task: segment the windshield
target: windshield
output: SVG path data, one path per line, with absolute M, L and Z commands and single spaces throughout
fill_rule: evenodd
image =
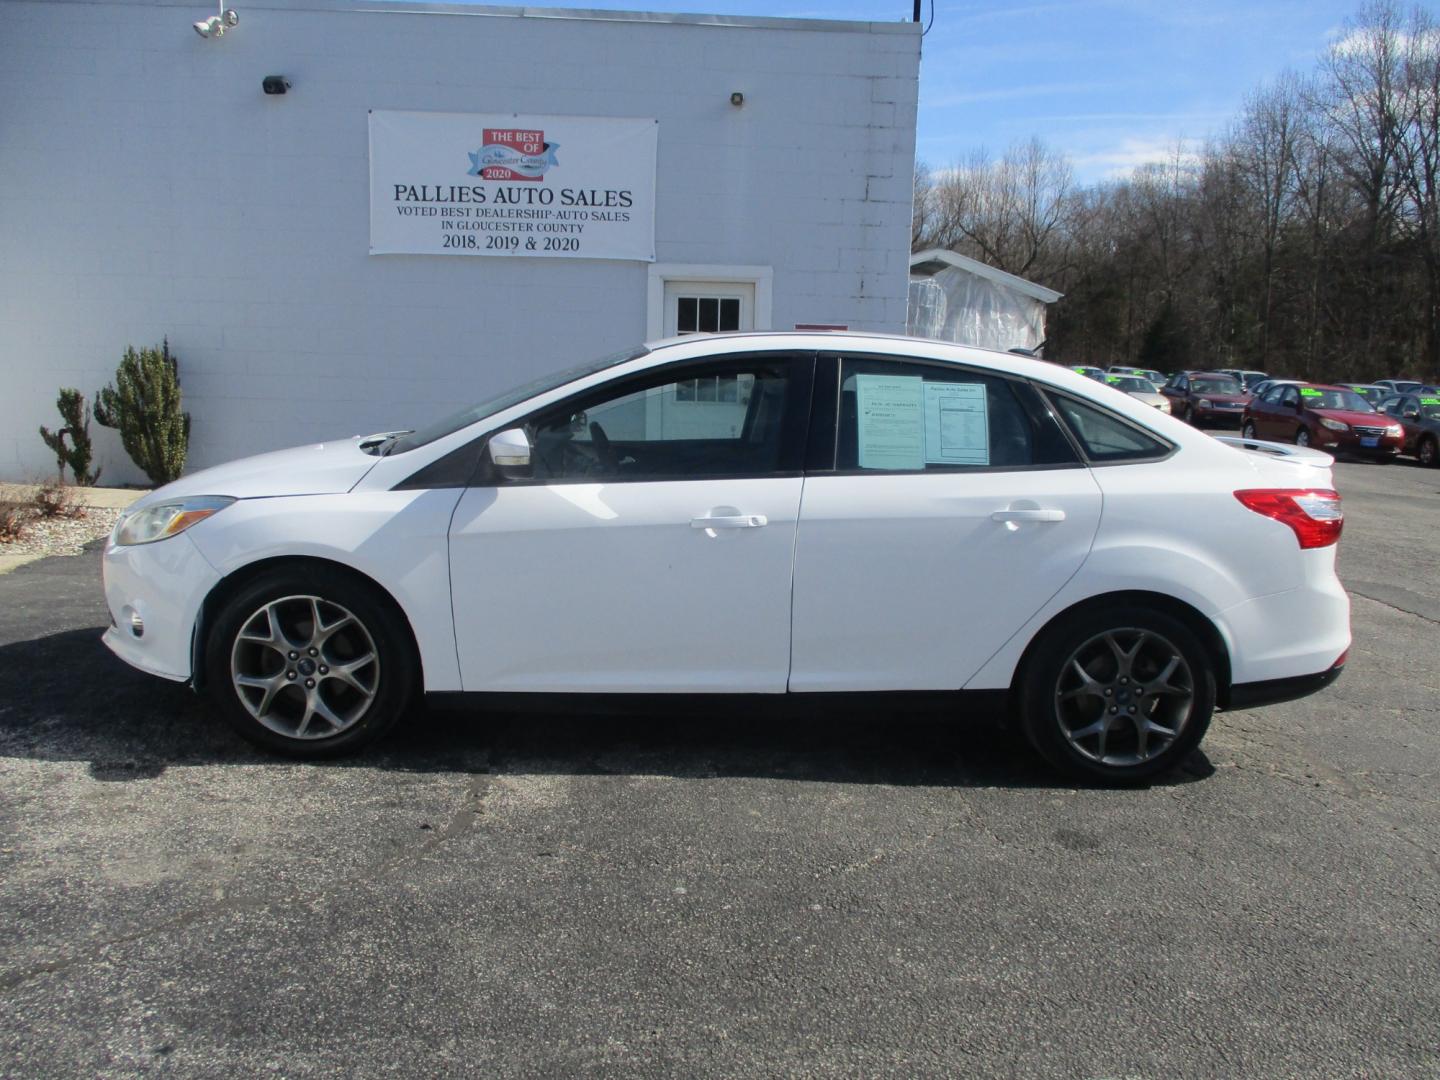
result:
M 1334 410 L 1342 410 L 1368 413 L 1376 410 L 1359 394 L 1351 390 L 1323 389 L 1302 386 L 1300 393 L 1305 406 L 1311 409 Z
M 1243 392 L 1239 383 L 1235 379 L 1209 377 L 1211 378 L 1192 378 L 1191 383 L 1192 391 L 1204 394 L 1229 395 L 1241 395 Z
M 531 382 L 466 408 L 424 428 L 400 437 L 384 452 L 388 455 L 402 453 L 425 445 L 520 403 L 527 399 L 557 388 L 569 382 L 646 355 L 649 350 L 643 346 L 637 346 L 557 372 L 545 375 Z
M 1131 376 L 1124 376 L 1110 375 L 1105 380 L 1107 384 L 1127 393 L 1143 393 L 1152 394 L 1157 392 L 1154 384 L 1142 378 Z

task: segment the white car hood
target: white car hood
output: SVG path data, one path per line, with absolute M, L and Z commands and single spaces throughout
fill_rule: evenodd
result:
M 160 488 L 136 503 L 132 509 L 184 496 L 211 495 L 252 498 L 343 493 L 354 487 L 379 459 L 359 448 L 364 437 L 356 436 L 348 439 L 309 445 L 249 457 L 193 473 Z

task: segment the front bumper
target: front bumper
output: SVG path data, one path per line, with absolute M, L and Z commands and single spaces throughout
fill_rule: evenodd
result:
M 1352 432 L 1335 432 L 1321 428 L 1312 444 L 1315 448 L 1338 454 L 1372 457 L 1393 457 L 1400 453 L 1404 443 L 1403 435 L 1367 437 L 1375 439 L 1373 445 L 1364 445 L 1366 438 Z
M 113 623 L 101 639 L 118 657 L 139 670 L 176 681 L 191 680 L 193 634 L 203 602 L 220 577 L 186 533 L 155 543 L 131 546 L 107 545 L 102 565 L 105 595 Z
M 1238 406 L 1234 408 L 1217 408 L 1203 409 L 1195 407 L 1192 414 L 1196 426 L 1204 425 L 1240 428 L 1244 414 L 1244 406 Z

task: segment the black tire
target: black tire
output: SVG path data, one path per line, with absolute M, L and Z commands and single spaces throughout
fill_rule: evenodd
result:
M 259 576 L 232 595 L 211 623 L 205 646 L 206 692 L 224 719 L 247 741 L 287 756 L 304 759 L 329 758 L 353 752 L 389 731 L 414 701 L 419 665 L 406 617 L 389 598 L 362 579 L 324 565 L 303 570 L 281 569 Z M 275 688 L 241 687 L 236 678 L 273 678 Z M 275 619 L 286 625 L 270 643 L 259 639 L 262 627 L 275 636 Z M 305 647 L 306 610 L 318 615 L 307 620 L 314 652 Z
M 1302 447 L 1310 447 L 1310 437 L 1307 429 L 1303 427 L 1298 427 L 1294 439 L 1295 445 Z
M 1253 440 L 1257 439 L 1256 430 L 1253 422 L 1245 422 L 1242 426 L 1241 433 L 1241 437 L 1247 440 Z
M 1082 610 L 1047 627 L 1029 653 L 1019 675 L 1016 697 L 1021 727 L 1032 747 L 1050 764 L 1064 773 L 1108 784 L 1122 785 L 1144 781 L 1171 770 L 1199 745 L 1208 728 L 1216 702 L 1215 661 L 1189 626 L 1162 611 L 1119 605 Z M 1078 678 L 1071 661 L 1086 656 L 1081 665 L 1092 677 L 1108 653 L 1116 667 L 1113 674 L 1092 681 L 1097 688 L 1076 688 Z M 1186 698 L 1154 689 L 1170 652 L 1181 661 L 1167 678 L 1189 692 Z M 1123 649 L 1136 648 L 1133 666 L 1124 669 L 1104 639 L 1108 634 Z M 1176 733 L 1170 738 L 1147 733 L 1142 743 L 1141 723 Z M 1106 723 L 1104 734 L 1085 736 L 1085 731 Z M 1146 688 L 1151 697 L 1132 694 L 1136 687 Z M 1124 670 L 1134 672 L 1123 686 Z
M 1422 466 L 1431 467 L 1440 466 L 1440 445 L 1435 438 L 1426 436 L 1420 439 L 1417 449 L 1417 459 Z

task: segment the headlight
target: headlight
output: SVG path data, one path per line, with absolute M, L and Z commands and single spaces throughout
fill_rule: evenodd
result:
M 1164 413 L 1169 414 L 1172 412 L 1172 406 L 1167 398 L 1156 405 L 1157 408 Z
M 1206 398 L 1201 398 L 1197 404 L 1200 409 L 1208 409 L 1212 408 L 1212 403 L 1210 399 Z
M 114 543 L 127 546 L 149 543 L 176 535 L 235 502 L 235 498 L 218 496 L 197 496 L 152 505 L 122 517 L 117 525 L 114 536 Z
M 1345 431 L 1349 430 L 1349 425 L 1343 422 L 1329 418 L 1322 417 L 1319 422 L 1325 427 L 1331 430 L 1338 431 Z
M 1403 434 L 1403 427 L 1398 424 L 1392 424 L 1386 427 L 1385 432 L 1386 436 L 1398 436 Z

